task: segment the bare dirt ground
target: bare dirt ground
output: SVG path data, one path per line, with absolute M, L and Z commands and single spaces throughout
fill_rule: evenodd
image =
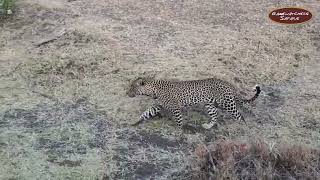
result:
M 194 157 L 194 148 L 197 144 L 214 142 L 219 136 L 234 139 L 249 139 L 260 137 L 271 143 L 299 144 L 316 148 L 320 148 L 320 22 L 318 14 L 320 7 L 317 1 L 270 0 L 256 1 L 224 1 L 196 0 L 161 1 L 125 0 L 121 1 L 47 0 L 18 0 L 16 4 L 15 15 L 9 18 L 0 20 L 0 179 L 151 179 L 190 179 Z M 182 134 L 168 118 L 156 119 L 133 129 L 129 124 L 135 122 L 143 110 L 152 104 L 152 100 L 146 97 L 130 98 L 125 95 L 129 82 L 137 77 L 153 75 L 157 78 L 180 79 L 199 79 L 216 76 L 232 82 L 250 96 L 252 87 L 256 84 L 260 84 L 263 91 L 250 113 L 244 113 L 248 126 L 230 119 L 227 114 L 220 112 L 221 125 L 213 130 Z M 292 6 L 304 7 L 314 13 L 314 17 L 310 22 L 298 25 L 282 25 L 271 22 L 268 18 L 268 14 L 273 8 Z M 202 112 L 187 112 L 187 122 L 197 124 L 208 120 Z

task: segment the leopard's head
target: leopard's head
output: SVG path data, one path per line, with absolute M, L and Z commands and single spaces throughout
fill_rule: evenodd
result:
M 131 84 L 129 90 L 127 91 L 127 95 L 130 97 L 135 97 L 137 95 L 141 95 L 154 96 L 154 89 L 152 85 L 152 79 L 150 78 L 144 78 L 140 77 L 131 82 Z

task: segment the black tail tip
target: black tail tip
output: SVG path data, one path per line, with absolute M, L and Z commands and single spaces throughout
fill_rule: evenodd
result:
M 260 86 L 257 85 L 255 86 L 256 94 L 260 94 L 261 93 L 261 89 Z

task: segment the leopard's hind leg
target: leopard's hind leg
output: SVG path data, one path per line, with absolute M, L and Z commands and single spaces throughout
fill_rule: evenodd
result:
M 237 104 L 235 100 L 235 97 L 231 95 L 227 94 L 228 95 L 225 95 L 223 100 L 222 100 L 220 104 L 234 119 L 242 121 L 245 123 L 246 123 L 244 118 L 241 114 L 237 108 Z

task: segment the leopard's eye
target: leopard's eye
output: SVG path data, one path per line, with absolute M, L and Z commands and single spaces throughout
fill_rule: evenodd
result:
M 145 85 L 144 81 L 142 81 L 141 80 L 140 85 L 143 85 L 141 86 Z

